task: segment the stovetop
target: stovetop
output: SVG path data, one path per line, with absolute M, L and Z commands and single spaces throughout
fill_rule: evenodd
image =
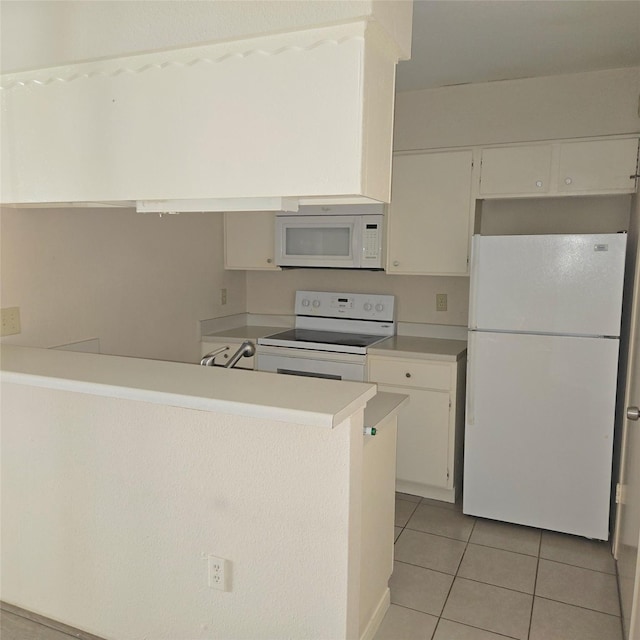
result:
M 365 348 L 388 337 L 389 336 L 371 335 L 332 331 L 328 331 L 305 329 L 292 329 L 259 339 L 259 344 L 275 344 L 277 341 L 281 346 L 284 343 L 292 343 L 285 345 L 295 347 L 297 343 L 308 343 L 341 346 L 361 347 Z

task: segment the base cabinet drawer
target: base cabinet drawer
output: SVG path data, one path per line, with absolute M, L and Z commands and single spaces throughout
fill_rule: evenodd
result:
M 387 359 L 382 361 L 372 360 L 370 364 L 370 380 L 378 383 L 449 391 L 451 386 L 451 367 L 450 363 L 426 362 L 419 360 Z

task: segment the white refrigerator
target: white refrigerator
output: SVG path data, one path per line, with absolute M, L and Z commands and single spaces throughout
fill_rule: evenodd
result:
M 472 246 L 463 499 L 463 513 L 602 540 L 608 539 L 618 358 L 626 242 L 626 234 L 474 236 Z

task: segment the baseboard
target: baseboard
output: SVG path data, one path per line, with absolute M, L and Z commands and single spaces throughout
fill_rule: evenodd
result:
M 87 632 L 78 629 L 36 613 L 22 608 L 5 601 L 0 601 L 0 611 L 4 611 L 51 629 L 68 635 L 79 640 L 104 640 L 104 639 Z
M 409 494 L 451 503 L 456 503 L 456 489 L 443 489 L 406 481 L 396 480 L 396 491 Z
M 360 640 L 372 640 L 377 632 L 390 605 L 390 589 L 387 587 L 374 611 L 374 612 L 360 637 Z

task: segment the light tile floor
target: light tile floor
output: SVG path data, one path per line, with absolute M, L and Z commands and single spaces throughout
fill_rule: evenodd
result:
M 396 494 L 396 537 L 394 570 L 390 583 L 392 603 L 374 640 L 600 640 L 623 640 L 615 566 L 608 544 L 572 536 L 486 520 L 464 515 L 460 506 L 403 494 Z

